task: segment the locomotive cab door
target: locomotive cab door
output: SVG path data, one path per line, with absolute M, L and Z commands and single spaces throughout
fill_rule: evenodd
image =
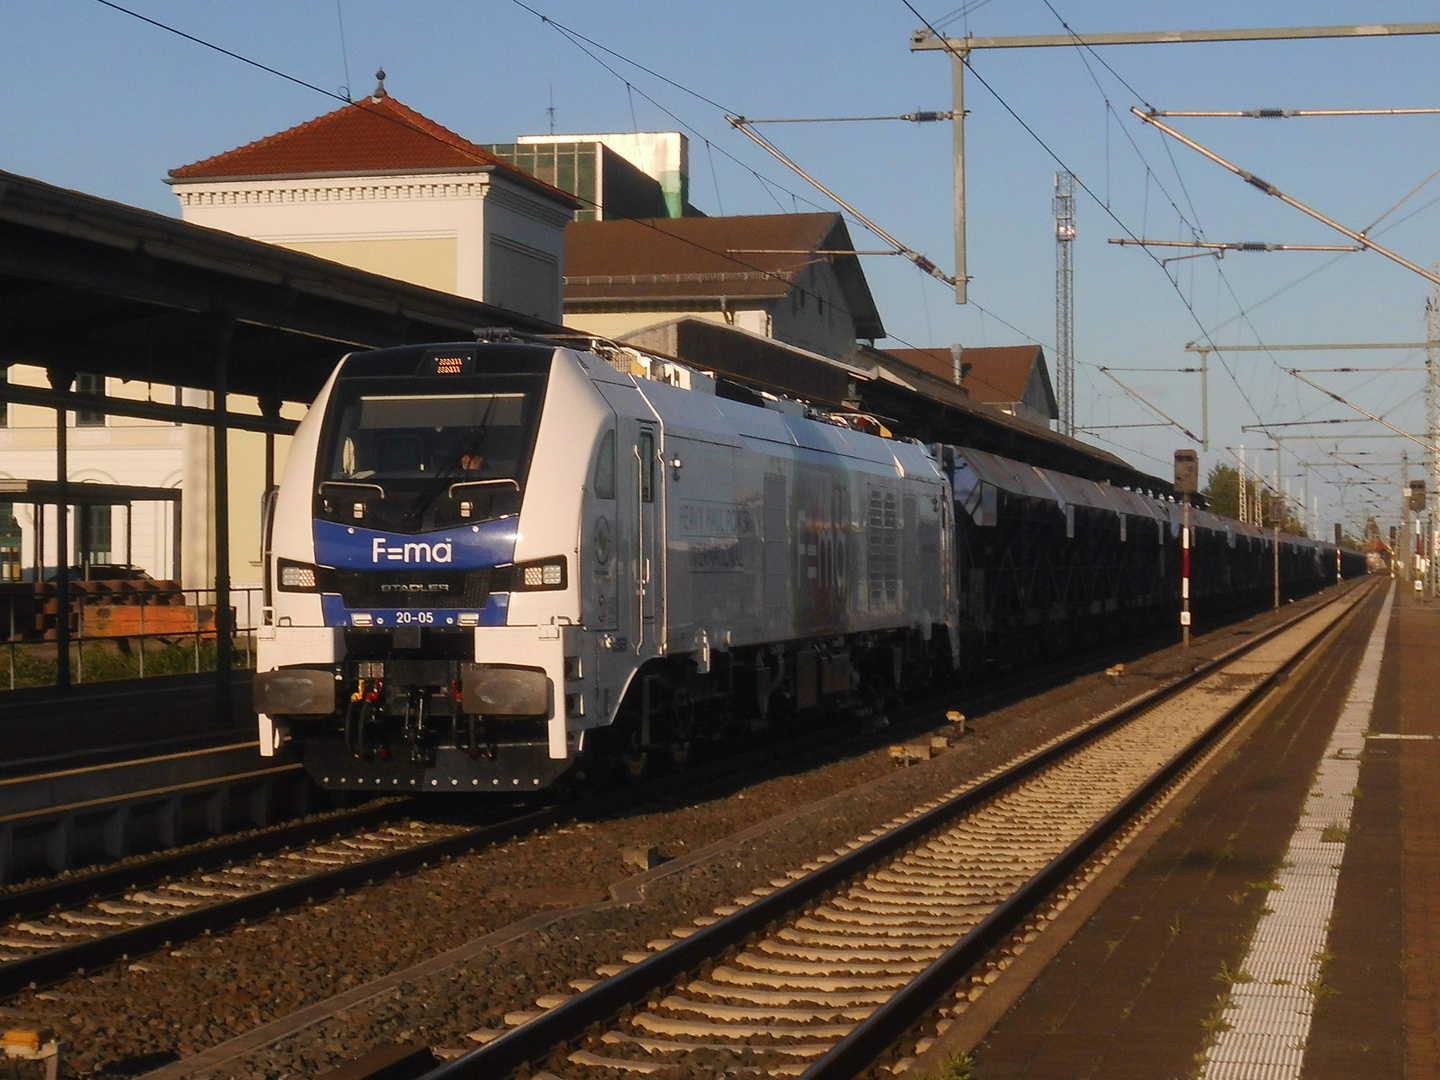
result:
M 658 430 L 653 423 L 639 422 L 634 445 L 636 537 L 636 562 L 637 652 L 653 653 L 661 650 L 660 630 L 663 625 L 664 538 L 663 534 L 664 520 L 661 489 L 664 473 L 659 460 Z

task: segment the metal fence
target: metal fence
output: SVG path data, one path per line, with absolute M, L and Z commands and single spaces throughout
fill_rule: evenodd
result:
M 216 663 L 215 590 L 177 589 L 167 592 L 165 604 L 107 604 L 99 598 L 74 597 L 74 609 L 79 621 L 70 643 L 72 677 L 75 684 L 87 681 L 87 660 L 91 682 L 212 670 Z M 8 679 L 8 687 L 54 685 L 57 643 L 20 640 L 13 605 L 9 614 L 8 673 L 0 674 L 0 680 Z M 230 589 L 235 668 L 253 669 L 255 633 L 262 616 L 262 590 L 258 587 Z

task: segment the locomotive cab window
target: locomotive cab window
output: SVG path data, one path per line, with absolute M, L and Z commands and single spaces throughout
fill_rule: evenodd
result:
M 654 502 L 654 477 L 655 443 L 653 432 L 645 431 L 640 434 L 637 445 L 640 469 L 640 485 L 642 502 Z
M 605 432 L 601 441 L 594 472 L 593 492 L 596 498 L 609 500 L 616 498 L 615 475 L 615 431 L 612 429 Z
M 360 379 L 338 385 L 325 440 L 329 448 L 318 457 L 316 515 L 351 525 L 414 532 L 517 514 L 538 424 L 540 395 L 522 378 L 457 377 L 447 380 L 446 393 L 414 392 L 410 380 Z

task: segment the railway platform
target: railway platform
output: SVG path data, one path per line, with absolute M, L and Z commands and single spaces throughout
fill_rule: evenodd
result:
M 232 673 L 229 724 L 218 709 L 215 675 L 209 672 L 74 686 L 65 691 L 47 687 L 9 691 L 0 702 L 0 884 L 80 869 L 164 848 L 201 842 L 238 830 L 258 828 L 325 808 L 293 755 L 261 758 L 254 735 L 249 670 Z
M 1201 787 L 1180 794 L 1152 824 L 1155 840 L 1115 879 L 1058 953 L 977 1028 L 971 1047 L 976 1080 L 1036 1080 L 1065 1077 L 1320 1080 L 1344 1077 L 1440 1078 L 1440 752 L 1440 607 L 1385 582 L 1249 721 Z
M 51 770 L 56 766 L 80 767 L 168 749 L 195 748 L 252 736 L 251 671 L 233 671 L 229 725 L 217 714 L 215 675 L 209 672 L 77 685 L 62 693 L 53 687 L 18 689 L 0 693 L 0 778 Z

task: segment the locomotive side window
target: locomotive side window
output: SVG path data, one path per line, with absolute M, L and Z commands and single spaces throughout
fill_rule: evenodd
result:
M 642 502 L 654 502 L 654 476 L 655 442 L 653 433 L 647 431 L 641 433 L 638 439 L 638 453 L 640 461 L 640 481 Z
M 595 497 L 608 500 L 616 498 L 615 473 L 615 431 L 611 429 L 606 431 L 602 438 L 595 467 L 593 489 Z

